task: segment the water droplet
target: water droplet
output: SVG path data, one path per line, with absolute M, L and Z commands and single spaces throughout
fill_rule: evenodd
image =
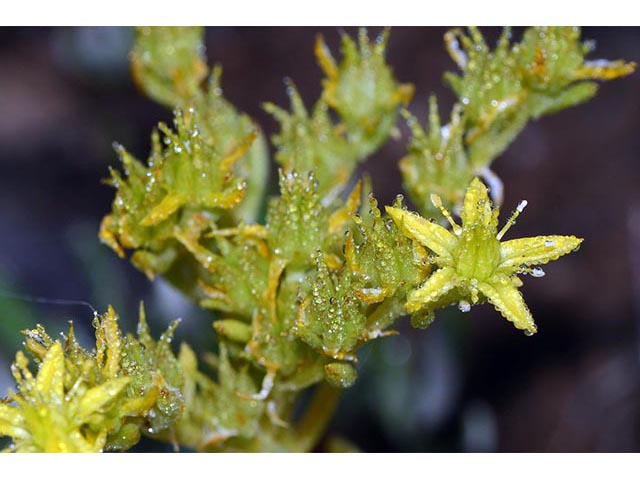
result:
M 463 97 L 462 100 L 461 100 L 464 105 L 468 105 L 470 103 L 470 99 L 466 97 Z
M 539 278 L 545 276 L 545 274 L 544 270 L 538 267 L 536 267 L 532 269 L 531 274 L 534 277 Z
M 465 313 L 470 311 L 471 310 L 471 306 L 470 303 L 464 300 L 462 300 L 458 303 L 458 307 L 460 311 Z
M 532 331 L 527 329 L 528 330 L 524 330 L 524 334 L 529 337 L 534 335 L 535 332 Z
M 556 242 L 553 240 L 545 240 L 544 243 L 545 247 L 552 247 L 556 245 Z

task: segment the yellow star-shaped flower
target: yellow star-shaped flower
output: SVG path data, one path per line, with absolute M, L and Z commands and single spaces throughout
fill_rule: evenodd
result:
M 468 311 L 472 305 L 487 300 L 506 318 L 530 336 L 537 331 L 536 324 L 518 288 L 523 285 L 517 274 L 530 274 L 536 278 L 544 275 L 542 269 L 533 266 L 545 264 L 577 249 L 583 240 L 574 236 L 538 236 L 500 242 L 528 202 L 522 201 L 504 227 L 498 232 L 499 208 L 493 208 L 486 187 L 477 177 L 471 183 L 466 193 L 461 214 L 462 227 L 456 223 L 437 195 L 432 195 L 432 201 L 441 211 L 453 228 L 453 232 L 416 214 L 400 208 L 386 207 L 388 213 L 405 235 L 423 245 L 435 254 L 433 262 L 438 268 L 423 285 L 409 294 L 405 306 L 409 313 L 423 311 L 432 312 L 437 308 L 458 302 L 461 311 Z

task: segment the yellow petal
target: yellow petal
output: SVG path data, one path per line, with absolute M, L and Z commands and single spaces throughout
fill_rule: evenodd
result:
M 335 80 L 338 76 L 338 68 L 330 51 L 324 40 L 323 36 L 319 34 L 316 37 L 314 52 L 317 60 L 321 68 L 330 80 Z
M 185 202 L 184 196 L 180 194 L 168 194 L 159 204 L 155 206 L 147 216 L 141 221 L 141 225 L 146 226 L 153 226 L 167 219 L 172 214 L 178 210 Z
M 358 182 L 350 194 L 344 206 L 335 211 L 330 217 L 328 223 L 328 230 L 330 234 L 338 233 L 343 229 L 345 224 L 350 220 L 352 215 L 356 212 L 360 204 L 360 200 L 362 188 L 362 181 L 358 181 Z
M 141 396 L 136 397 L 126 400 L 119 408 L 119 414 L 121 417 L 128 416 L 143 416 L 154 406 L 159 396 L 159 387 L 153 386 Z
M 405 307 L 410 314 L 424 307 L 428 307 L 428 304 L 436 301 L 443 295 L 456 286 L 455 276 L 455 272 L 452 268 L 446 267 L 438 270 L 433 274 L 429 278 L 422 287 L 410 293 L 407 300 Z
M 182 231 L 176 229 L 174 232 L 174 236 L 195 258 L 200 264 L 210 272 L 215 272 L 216 268 L 216 256 L 208 249 L 199 243 L 199 236 L 197 232 L 189 231 L 186 230 Z
M 626 63 L 621 60 L 612 61 L 602 60 L 595 60 L 593 61 L 587 61 L 576 71 L 575 76 L 578 79 L 592 79 L 609 80 L 628 75 L 634 72 L 637 65 L 635 62 Z
M 97 411 L 120 393 L 131 380 L 127 377 L 123 377 L 117 379 L 111 380 L 105 383 L 90 389 L 81 397 L 79 404 L 77 414 L 82 423 L 92 414 Z
M 102 318 L 100 328 L 100 332 L 103 336 L 104 346 L 104 353 L 106 357 L 103 368 L 103 372 L 107 378 L 115 378 L 120 370 L 120 366 L 122 339 L 122 334 L 118 325 L 118 316 L 113 308 L 110 304 L 106 313 Z M 97 362 L 102 366 L 102 358 Z
M 125 253 L 118 241 L 118 239 L 115 233 L 117 230 L 117 223 L 113 214 L 109 214 L 103 218 L 100 226 L 99 235 L 99 239 L 117 253 L 120 258 L 125 258 Z
M 204 196 L 202 203 L 205 206 L 212 208 L 218 208 L 228 209 L 232 208 L 242 201 L 246 192 L 246 183 L 244 182 L 239 184 L 236 188 L 228 189 L 222 192 L 213 192 Z
M 488 189 L 477 177 L 472 180 L 466 192 L 461 216 L 464 227 L 470 227 L 477 224 L 489 226 L 494 216 L 491 203 L 488 194 Z
M 346 236 L 344 248 L 344 254 L 346 262 L 352 272 L 360 273 L 360 269 L 358 263 L 357 263 L 355 243 L 351 231 L 349 230 Z
M 15 444 L 18 440 L 29 439 L 30 435 L 27 430 L 18 426 L 12 424 L 8 422 L 0 421 L 0 436 L 5 437 L 3 436 L 11 437 Z M 0 453 L 4 453 L 4 451 L 0 451 Z
M 267 289 L 264 296 L 265 302 L 270 313 L 272 322 L 276 322 L 277 316 L 277 292 L 280 282 L 280 278 L 287 264 L 287 260 L 276 256 L 272 258 L 269 267 Z
M 12 416 L 12 411 L 14 408 L 7 405 L 3 403 L 0 403 L 0 422 L 8 421 L 13 415 Z
M 484 282 L 479 284 L 478 288 L 504 317 L 508 320 L 513 323 L 516 328 L 524 330 L 533 335 L 537 330 L 534 320 L 519 290 L 515 287 L 510 279 L 506 276 L 499 276 L 498 280 L 490 283 Z
M 257 133 L 253 131 L 233 150 L 224 158 L 220 164 L 220 168 L 222 171 L 226 171 L 230 170 L 234 163 L 242 157 L 249 149 L 257 138 Z
M 415 240 L 445 259 L 451 260 L 453 251 L 457 243 L 457 239 L 453 234 L 443 227 L 435 223 L 430 222 L 416 214 L 399 208 L 386 206 L 386 210 L 395 222 L 400 230 L 407 236 Z
M 0 403 L 0 437 L 7 436 L 12 437 L 14 441 L 21 438 L 29 438 L 29 432 L 22 427 L 24 424 L 24 416 L 20 413 L 20 409 L 15 407 Z
M 62 347 L 59 342 L 55 342 L 45 357 L 37 375 L 36 382 L 36 388 L 44 397 L 54 401 L 62 401 L 64 394 L 63 384 L 64 378 L 64 355 Z
M 527 266 L 545 264 L 577 249 L 583 240 L 574 236 L 561 236 L 553 235 L 551 236 L 542 236 L 522 238 L 506 241 L 501 243 L 501 262 L 498 268 L 500 272 L 508 274 L 512 273 L 522 265 Z

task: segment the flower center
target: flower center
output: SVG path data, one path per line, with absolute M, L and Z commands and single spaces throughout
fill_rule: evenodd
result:
M 469 228 L 464 228 L 459 238 L 459 241 L 454 252 L 454 265 L 457 272 L 460 276 L 470 279 L 476 279 L 479 281 L 483 281 L 491 277 L 500 262 L 500 242 L 496 239 L 495 232 L 490 228 L 484 228 L 480 225 L 476 225 Z

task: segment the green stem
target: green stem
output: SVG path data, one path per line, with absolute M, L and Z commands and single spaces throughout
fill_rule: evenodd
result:
M 309 405 L 304 415 L 296 426 L 295 430 L 293 451 L 308 452 L 313 449 L 324 432 L 337 406 L 341 391 L 340 389 L 333 388 L 323 381 L 316 389 Z

